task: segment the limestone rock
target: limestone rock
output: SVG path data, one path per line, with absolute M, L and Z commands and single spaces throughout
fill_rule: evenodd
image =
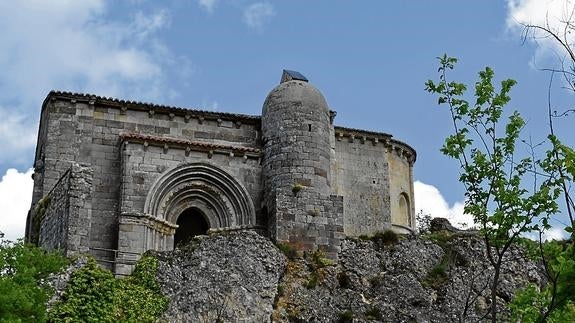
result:
M 489 287 L 493 270 L 485 255 L 485 246 L 481 236 L 444 232 L 441 238 L 406 236 L 393 245 L 385 245 L 369 240 L 343 239 L 338 263 L 322 262 L 308 252 L 304 257 L 287 260 L 269 240 L 253 232 L 233 232 L 213 234 L 196 239 L 193 244 L 181 250 L 156 254 L 159 260 L 158 276 L 163 291 L 171 300 L 169 308 L 160 321 L 227 322 L 331 322 L 351 319 L 355 322 L 379 321 L 384 322 L 446 322 L 479 321 L 489 309 L 491 300 Z M 511 247 L 508 257 L 514 260 L 504 262 L 497 300 L 503 322 L 507 313 L 505 307 L 516 291 L 531 282 L 540 285 L 545 283 L 543 272 L 539 264 L 530 261 L 519 247 Z
M 431 219 L 430 224 L 430 231 L 432 232 L 436 232 L 444 230 L 450 232 L 455 232 L 459 231 L 458 229 L 452 226 L 448 219 L 438 217 L 436 218 Z
M 245 231 L 243 232 L 220 233 L 197 239 L 181 250 L 156 254 L 159 260 L 158 277 L 162 286 L 162 292 L 168 296 L 171 301 L 168 309 L 160 321 L 181 322 L 248 321 L 261 322 L 270 320 L 279 279 L 285 270 L 286 262 L 285 257 L 269 240 L 253 232 Z

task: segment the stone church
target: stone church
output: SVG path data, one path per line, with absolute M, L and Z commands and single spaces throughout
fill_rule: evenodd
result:
M 34 186 L 32 204 L 27 220 L 26 239 L 48 249 L 59 249 L 68 255 L 86 251 L 119 275 L 129 273 L 140 254 L 148 250 L 170 250 L 194 236 L 220 230 L 255 230 L 277 242 L 290 244 L 300 250 L 322 249 L 332 258 L 336 258 L 342 238 L 370 234 L 387 229 L 403 232 L 413 231 L 415 224 L 412 170 L 417 155 L 413 148 L 385 133 L 334 126 L 335 111 L 330 110 L 323 95 L 301 73 L 284 70 L 280 83 L 267 95 L 260 116 L 256 116 L 179 108 L 89 95 L 54 91 L 49 93 L 42 106 L 34 166 Z

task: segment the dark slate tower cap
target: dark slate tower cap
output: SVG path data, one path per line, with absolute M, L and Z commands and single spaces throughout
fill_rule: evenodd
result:
M 293 80 L 297 80 L 301 81 L 308 82 L 308 79 L 300 73 L 296 71 L 288 70 L 283 69 L 282 77 L 280 83 L 282 83 Z

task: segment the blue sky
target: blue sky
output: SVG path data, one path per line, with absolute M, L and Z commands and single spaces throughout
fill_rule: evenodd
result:
M 477 71 L 487 66 L 493 67 L 498 78 L 513 78 L 518 81 L 510 109 L 518 109 L 529 122 L 524 135 L 541 141 L 544 137 L 549 76 L 539 68 L 556 66 L 561 53 L 551 42 L 524 40 L 515 21 L 542 22 L 545 16 L 557 19 L 569 1 L 519 0 L 495 1 L 339 1 L 179 0 L 155 1 L 147 0 L 113 1 L 100 0 L 14 1 L 0 0 L 0 164 L 0 228 L 12 238 L 20 236 L 31 195 L 30 177 L 41 102 L 51 89 L 81 92 L 186 107 L 259 115 L 266 95 L 278 82 L 283 68 L 299 71 L 324 93 L 330 107 L 338 112 L 335 124 L 390 133 L 413 146 L 419 152 L 415 170 L 417 206 L 437 216 L 462 213 L 463 187 L 458 182 L 457 163 L 443 156 L 438 150 L 451 129 L 447 110 L 436 107 L 436 98 L 424 92 L 424 81 L 436 77 L 437 56 L 447 53 L 460 59 L 454 78 L 469 83 L 474 82 Z M 568 127 L 572 119 L 558 123 L 560 133 L 572 144 L 575 140 Z M 553 95 L 559 105 L 571 98 L 556 84 Z

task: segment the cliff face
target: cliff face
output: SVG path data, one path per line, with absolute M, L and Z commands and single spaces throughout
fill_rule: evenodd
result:
M 163 292 L 172 299 L 169 308 L 161 320 L 206 322 L 221 321 L 314 321 L 327 322 L 331 321 L 436 322 L 452 322 L 481 320 L 489 305 L 489 283 L 492 269 L 485 258 L 483 242 L 477 236 L 446 232 L 433 234 L 428 238 L 405 238 L 395 242 L 379 237 L 368 240 L 343 240 L 338 263 L 331 263 L 320 253 L 310 253 L 303 258 L 288 259 L 268 240 L 252 232 L 234 232 L 199 238 L 182 250 L 157 254 L 159 261 L 158 276 Z M 497 301 L 505 315 L 504 305 L 513 297 L 514 291 L 530 282 L 543 284 L 541 268 L 527 259 L 519 248 L 513 248 L 504 266 Z
M 285 269 L 286 259 L 280 251 L 268 240 L 253 232 L 233 232 L 213 235 L 196 239 L 182 249 L 171 252 L 159 253 L 158 279 L 162 287 L 162 292 L 170 298 L 170 306 L 159 321 L 184 322 L 223 322 L 243 320 L 257 322 L 269 321 L 272 311 L 278 283 Z

